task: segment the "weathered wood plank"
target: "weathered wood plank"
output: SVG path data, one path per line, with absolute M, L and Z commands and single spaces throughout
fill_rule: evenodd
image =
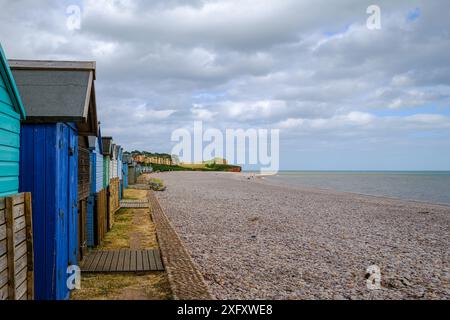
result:
M 0 256 L 4 255 L 6 253 L 7 249 L 7 244 L 6 240 L 2 240 L 1 242 L 0 240 Z
M 14 234 L 14 244 L 15 246 L 20 244 L 25 241 L 27 237 L 26 233 L 26 229 L 22 229 Z
M 4 270 L 4 271 L 0 273 L 0 287 L 2 287 L 8 284 L 8 270 Z
M 113 251 L 108 251 L 107 257 L 104 264 L 103 269 L 104 271 L 108 271 L 110 270 L 113 257 L 114 253 Z
M 157 267 L 158 272 L 159 271 L 163 271 L 164 269 L 162 262 L 161 255 L 160 256 L 160 251 L 158 250 L 153 250 L 154 256 L 155 254 L 155 259 Z
M 90 266 L 89 271 L 95 271 L 100 260 L 102 255 L 102 252 L 97 252 L 94 256 L 94 258 L 92 264 Z
M 18 297 L 18 299 L 24 295 L 25 293 L 26 295 L 27 285 L 27 281 L 25 278 L 25 281 L 20 284 L 16 289 L 16 297 Z
M 34 300 L 34 255 L 33 234 L 32 211 L 32 197 L 31 193 L 25 193 L 24 197 L 25 203 L 25 212 L 26 234 L 27 261 L 27 291 L 26 300 Z
M 155 258 L 153 254 L 153 250 L 147 250 L 147 256 L 149 261 L 150 269 L 152 270 L 156 270 L 157 268 Z
M 6 254 L 0 257 L 0 272 L 3 272 L 7 267 L 7 256 Z
M 144 270 L 150 270 L 150 266 L 148 258 L 148 253 L 145 251 L 140 252 L 142 253 L 143 269 Z
M 93 259 L 95 255 L 91 254 L 89 255 L 85 258 L 81 264 L 81 268 L 85 270 L 89 270 L 89 268 L 93 261 Z
M 16 300 L 16 296 L 15 269 L 15 243 L 14 225 L 15 220 L 13 212 L 13 197 L 8 197 L 10 198 L 6 198 L 5 205 L 5 213 L 7 233 L 7 251 L 8 249 L 7 259 L 8 269 L 7 267 L 8 287 L 8 300 Z
M 117 265 L 115 271 L 123 271 L 124 269 L 125 252 L 124 248 L 123 250 L 122 248 L 119 252 L 118 264 Z
M 14 264 L 15 272 L 17 271 L 15 270 L 21 270 L 27 266 L 27 256 L 26 254 L 16 260 Z M 9 253 L 8 254 L 9 256 Z
M 0 226 L 0 241 L 6 239 L 7 234 L 6 231 L 6 225 L 4 224 Z
M 108 252 L 104 252 L 106 251 L 102 252 L 102 255 L 96 268 L 95 271 L 103 271 L 104 265 L 108 255 Z
M 138 251 L 136 251 L 136 270 L 139 271 L 143 271 L 143 264 L 142 251 L 140 250 Z
M 130 271 L 130 260 L 131 252 L 128 250 L 125 251 L 124 261 L 124 265 L 122 271 Z
M 130 270 L 136 270 L 137 251 L 136 250 L 132 250 L 131 252 L 130 259 Z
M 0 211 L 0 225 L 5 224 L 5 211 L 6 210 L 2 209 Z
M 12 200 L 12 205 L 15 206 L 21 204 L 23 204 L 25 200 L 24 197 L 24 193 L 19 193 L 21 194 L 17 194 L 10 197 Z
M 5 198 L 0 198 L 0 210 L 4 210 L 5 208 Z
M 27 276 L 27 269 L 26 267 L 24 268 L 16 274 L 15 279 L 16 284 L 21 284 L 26 280 Z M 20 297 L 20 295 L 16 294 L 17 297 Z M 19 285 L 16 285 L 16 289 L 18 286 Z
M 3 286 L 5 287 L 0 288 L 0 301 L 3 300 L 7 300 L 8 298 L 8 286 Z
M 147 200 L 121 200 L 120 203 L 120 207 L 123 208 L 146 208 L 150 205 L 149 204 Z
M 27 246 L 26 242 L 22 242 L 22 243 L 17 246 L 16 245 L 15 252 L 17 258 L 21 257 L 27 253 Z
M 87 272 L 134 272 L 153 271 L 164 270 L 164 268 L 160 257 L 159 250 L 141 250 L 119 249 L 121 250 L 99 251 L 93 252 L 87 257 L 85 263 L 81 264 L 82 271 Z
M 22 205 L 17 205 L 13 207 L 13 215 L 15 219 L 25 215 L 25 208 L 24 204 L 20 204 Z
M 22 216 L 15 219 L 14 232 L 17 232 L 25 228 L 26 226 L 25 216 Z
M 113 256 L 109 270 L 110 271 L 114 271 L 116 270 L 119 256 L 119 252 L 118 250 L 114 250 L 113 252 Z

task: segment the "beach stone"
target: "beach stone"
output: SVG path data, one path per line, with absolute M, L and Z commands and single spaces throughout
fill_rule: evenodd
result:
M 450 207 L 446 206 L 300 187 L 275 184 L 268 179 L 254 178 L 249 181 L 245 173 L 170 172 L 152 175 L 163 180 L 168 189 L 163 193 L 155 194 L 171 223 L 201 272 L 212 294 L 219 299 L 450 299 L 449 275 L 450 237 Z M 381 272 L 381 290 L 370 290 L 367 286 L 367 267 L 377 265 Z

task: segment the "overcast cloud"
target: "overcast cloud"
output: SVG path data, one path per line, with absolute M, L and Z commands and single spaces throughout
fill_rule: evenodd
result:
M 311 169 L 450 170 L 450 4 L 447 0 L 399 1 L 249 0 L 154 0 L 102 0 L 72 1 L 0 0 L 0 41 L 9 59 L 36 59 L 97 60 L 97 102 L 104 135 L 113 135 L 116 141 L 127 148 L 163 152 L 171 151 L 170 134 L 177 127 L 193 127 L 193 120 L 203 120 L 206 127 L 231 128 L 281 128 L 281 169 Z M 368 30 L 366 8 L 372 4 L 380 5 L 382 15 L 382 30 Z M 72 31 L 67 28 L 66 8 L 74 3 L 82 9 L 81 29 Z

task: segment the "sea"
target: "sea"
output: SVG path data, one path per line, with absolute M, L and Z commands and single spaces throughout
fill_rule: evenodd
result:
M 397 171 L 325 171 L 281 171 L 277 175 L 264 177 L 269 181 L 285 184 L 356 193 L 370 195 L 432 203 L 450 205 L 450 171 L 413 171 L 415 172 Z

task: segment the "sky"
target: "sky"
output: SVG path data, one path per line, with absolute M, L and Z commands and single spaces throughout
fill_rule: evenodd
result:
M 323 0 L 153 0 L 99 0 L 73 1 L 0 0 L 0 41 L 8 58 L 17 59 L 93 60 L 97 62 L 96 97 L 103 135 L 109 135 L 128 150 L 145 150 L 155 152 L 170 152 L 172 148 L 171 133 L 178 128 L 192 129 L 194 121 L 203 121 L 204 128 L 233 129 L 280 129 L 280 165 L 283 170 L 450 170 L 450 3 L 446 0 L 423 0 L 385 1 L 345 0 L 332 2 Z M 365 10 L 374 3 L 381 9 L 381 29 L 371 30 L 365 24 L 370 15 Z M 68 28 L 68 20 L 73 14 L 66 9 L 74 4 L 81 9 L 80 29 Z

